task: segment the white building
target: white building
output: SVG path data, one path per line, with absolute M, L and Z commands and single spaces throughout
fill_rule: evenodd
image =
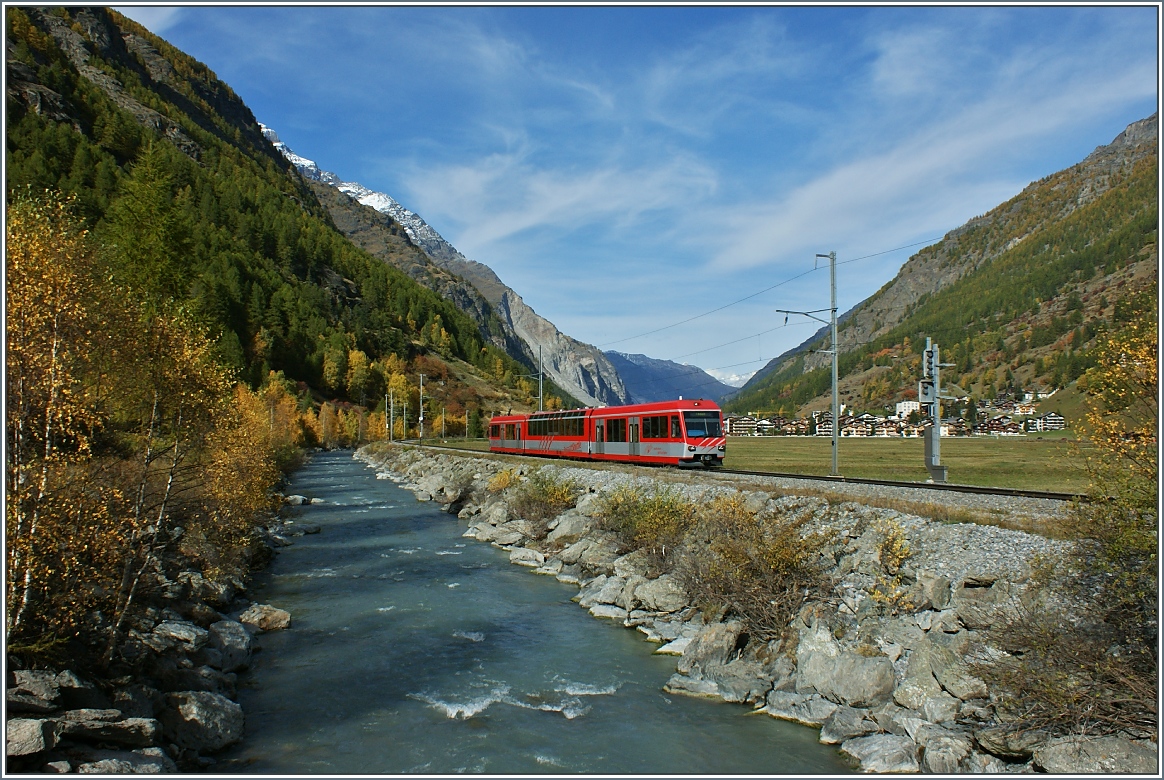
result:
M 905 419 L 913 412 L 920 412 L 921 407 L 919 401 L 904 401 L 896 403 L 896 414 L 899 419 Z

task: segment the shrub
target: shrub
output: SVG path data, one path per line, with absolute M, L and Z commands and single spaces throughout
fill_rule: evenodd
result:
M 491 477 L 487 485 L 487 489 L 491 492 L 500 492 L 518 483 L 519 479 L 517 475 L 516 469 L 507 469 L 497 473 Z
M 602 529 L 615 532 L 619 536 L 624 550 L 644 549 L 650 557 L 652 568 L 664 571 L 668 569 L 692 522 L 695 512 L 695 506 L 673 489 L 657 487 L 646 494 L 630 486 L 621 486 L 602 498 L 596 516 Z
M 876 583 L 870 590 L 870 596 L 876 602 L 884 605 L 894 612 L 913 609 L 914 605 L 907 597 L 908 590 L 902 585 L 901 568 L 904 563 L 912 554 L 904 529 L 897 523 L 888 519 L 880 519 L 876 525 L 876 529 L 883 534 L 879 550 L 879 559 L 883 572 L 878 574 Z
M 547 530 L 546 522 L 574 505 L 581 491 L 580 487 L 575 481 L 559 477 L 556 472 L 543 468 L 533 473 L 518 486 L 510 503 L 513 513 L 530 524 L 534 538 L 543 538 Z
M 821 594 L 825 584 L 824 548 L 832 541 L 829 535 L 819 532 L 805 533 L 808 517 L 777 516 L 771 519 L 761 519 L 745 509 L 742 497 L 716 498 L 700 512 L 697 527 L 688 542 L 680 573 L 686 588 L 705 613 L 724 613 L 736 615 L 742 620 L 749 635 L 766 641 L 783 637 L 793 618 L 805 602 Z

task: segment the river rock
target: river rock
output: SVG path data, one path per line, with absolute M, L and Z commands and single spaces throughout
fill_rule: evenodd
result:
M 559 555 L 564 564 L 578 564 L 582 554 L 595 544 L 590 538 L 583 538 L 563 550 Z
M 602 589 L 608 579 L 606 575 L 599 575 L 583 585 L 578 594 L 572 600 L 576 601 L 584 608 L 588 608 L 596 603 L 594 598 Z
M 860 771 L 882 773 L 917 773 L 920 769 L 917 757 L 917 749 L 913 741 L 905 737 L 884 734 L 853 738 L 841 744 L 841 752 L 859 762 Z
M 818 728 L 838 709 L 838 705 L 816 694 L 805 695 L 789 691 L 772 690 L 766 697 L 765 711 L 772 717 Z
M 679 673 L 675 673 L 662 688 L 665 692 L 705 698 L 720 698 L 720 692 L 717 683 L 711 680 L 700 677 L 692 677 Z
M 544 564 L 545 560 L 544 555 L 539 551 L 528 548 L 514 548 L 510 553 L 509 559 L 511 563 L 523 566 L 534 568 L 538 567 Z
M 951 598 L 951 583 L 948 577 L 930 572 L 919 572 L 917 582 L 923 603 L 914 605 L 923 609 L 923 604 L 935 610 L 943 610 L 948 606 Z
M 932 734 L 927 738 L 923 751 L 923 766 L 929 772 L 937 774 L 951 774 L 959 772 L 963 763 L 970 755 L 972 751 L 972 744 L 969 738 L 947 732 L 943 734 Z
M 56 736 L 55 727 L 52 721 L 42 719 L 10 718 L 6 724 L 6 756 L 13 757 L 31 755 L 52 748 L 56 743 Z
M 209 625 L 209 646 L 219 652 L 220 656 L 218 667 L 222 672 L 235 672 L 249 667 L 253 650 L 253 640 L 250 633 L 240 621 L 224 620 Z
M 178 768 L 160 747 L 147 747 L 137 750 L 90 749 L 81 751 L 70 751 L 70 756 L 76 764 L 76 772 L 81 773 L 114 774 L 143 774 L 176 773 Z
M 6 692 L 8 711 L 13 713 L 46 714 L 58 709 L 63 705 L 61 690 L 55 673 L 36 670 L 16 670 L 13 674 L 16 684 L 14 688 L 9 688 Z
M 593 528 L 593 522 L 589 517 L 574 511 L 569 511 L 557 517 L 557 524 L 547 537 L 548 543 L 566 545 L 575 543 Z
M 620 557 L 618 551 L 618 542 L 611 538 L 605 538 L 592 545 L 582 552 L 577 562 L 585 569 L 610 575 L 614 573 L 613 567 L 614 561 Z
M 614 574 L 629 579 L 633 576 L 641 576 L 644 580 L 649 569 L 649 557 L 645 550 L 639 549 L 622 556 L 614 562 Z
M 188 653 L 196 651 L 207 643 L 209 636 L 208 631 L 190 622 L 184 621 L 163 621 L 157 625 L 145 639 L 146 643 L 157 652 L 164 652 L 175 647 L 179 652 Z
M 713 623 L 703 627 L 688 646 L 677 666 L 679 672 L 686 674 L 699 669 L 725 665 L 735 656 L 737 640 L 744 626 L 738 620 L 724 623 Z
M 1129 740 L 1114 736 L 1094 737 L 1071 736 L 1051 740 L 1033 751 L 1034 764 L 1048 773 L 1057 774 L 1135 774 L 1158 775 L 1157 754 L 1155 750 Z
M 851 738 L 862 736 L 881 730 L 876 722 L 868 718 L 869 710 L 860 708 L 853 708 L 846 706 L 840 706 L 823 722 L 819 739 L 822 744 L 839 744 Z
M 1002 727 L 990 727 L 976 731 L 974 738 L 983 751 L 1009 761 L 1027 761 L 1031 759 L 1036 748 L 1048 741 L 1049 735 L 1039 730 L 1015 732 Z
M 694 637 L 681 636 L 673 640 L 662 645 L 653 652 L 657 654 L 682 656 L 692 641 Z
M 927 642 L 928 659 L 932 673 L 939 684 L 951 694 L 961 700 L 982 699 L 989 695 L 984 681 L 971 675 L 965 664 L 959 660 L 951 650 L 939 643 Z
M 287 628 L 292 620 L 289 612 L 269 605 L 259 604 L 252 604 L 238 618 L 239 622 L 262 631 L 279 630 Z
M 611 604 L 595 604 L 589 610 L 591 615 L 598 618 L 605 618 L 623 621 L 627 618 L 628 613 L 625 609 Z
M 180 747 L 202 752 L 213 752 L 239 741 L 243 736 L 244 718 L 241 706 L 221 695 L 202 691 L 187 691 L 167 694 L 165 698 L 166 707 L 160 716 L 165 736 Z
M 636 595 L 637 589 L 642 585 L 648 582 L 647 578 L 637 574 L 630 574 L 626 578 L 624 587 L 616 602 L 618 605 L 623 607 L 629 611 L 634 609 L 641 604 Z M 619 570 L 616 561 L 615 570 L 616 576 L 624 576 L 619 574 Z
M 493 535 L 492 539 L 489 540 L 494 546 L 505 547 L 518 544 L 524 540 L 527 536 L 517 522 L 512 521 L 501 526 L 497 526 Z
M 671 575 L 664 575 L 656 579 L 642 584 L 635 591 L 635 598 L 647 609 L 663 612 L 674 612 L 682 609 L 688 605 L 689 599 L 685 591 L 676 579 Z
M 817 692 L 834 701 L 854 707 L 866 707 L 878 704 L 890 698 L 894 690 L 894 674 L 892 662 L 884 655 L 870 657 L 840 648 L 825 625 L 819 623 L 816 628 L 803 632 L 797 652 L 796 692 L 801 693 Z
M 300 506 L 307 503 L 308 499 L 305 496 L 292 494 L 284 497 L 284 503 L 291 506 Z
M 64 718 L 57 721 L 57 732 L 59 736 L 100 743 L 107 743 L 127 747 L 145 747 L 156 744 L 161 734 L 161 725 L 156 719 L 132 718 L 120 719 L 121 713 L 116 710 L 75 710 L 65 714 Z
M 942 723 L 954 720 L 957 715 L 959 707 L 959 700 L 942 690 L 939 694 L 929 697 L 923 704 L 921 710 L 924 718 L 928 721 L 934 723 Z

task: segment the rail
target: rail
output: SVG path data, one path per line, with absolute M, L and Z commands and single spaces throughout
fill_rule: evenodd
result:
M 822 476 L 775 472 L 728 469 L 720 467 L 705 472 L 709 474 L 731 474 L 747 476 L 772 477 L 829 483 L 854 484 L 963 493 L 1064 501 L 1088 500 L 1088 496 L 1081 494 L 979 486 L 948 483 L 918 482 L 873 479 L 838 476 Z M 419 443 L 414 440 L 396 442 L 398 443 L 470 454 L 476 456 L 507 457 L 520 457 L 501 453 Z M 558 461 L 562 459 L 533 455 L 519 456 Z M 570 461 L 580 463 L 597 463 L 592 461 Z M 643 465 L 639 464 L 621 464 L 626 465 Z

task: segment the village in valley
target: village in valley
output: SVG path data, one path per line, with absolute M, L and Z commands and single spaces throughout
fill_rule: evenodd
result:
M 968 397 L 950 398 L 943 406 L 957 411 L 960 416 L 942 417 L 939 434 L 943 437 L 976 436 L 1022 436 L 1027 434 L 1062 430 L 1068 427 L 1064 416 L 1054 411 L 1038 414 L 1037 403 L 1056 392 L 1027 391 L 1018 399 L 1003 394 L 991 401 L 975 402 Z M 857 414 L 847 413 L 844 403 L 840 407 L 838 435 L 842 437 L 871 437 L 894 438 L 922 437 L 930 422 L 923 414 L 922 404 L 914 400 L 897 402 L 895 412 L 882 417 L 868 412 Z M 832 436 L 833 419 L 830 410 L 822 410 L 803 417 L 766 416 L 760 413 L 745 415 L 724 415 L 724 431 L 730 436 Z

